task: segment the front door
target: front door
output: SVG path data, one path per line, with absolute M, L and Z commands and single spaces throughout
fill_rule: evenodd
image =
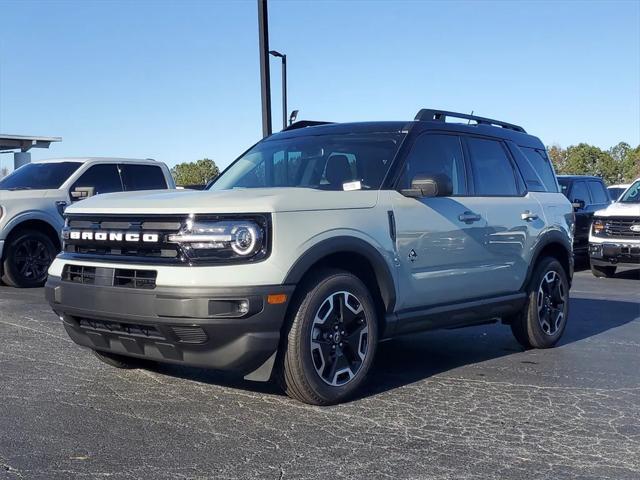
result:
M 416 139 L 406 160 L 398 189 L 409 188 L 412 179 L 418 175 L 424 176 L 445 175 L 452 180 L 453 195 L 448 197 L 424 198 L 419 199 L 405 197 L 396 191 L 390 192 L 396 227 L 396 248 L 400 265 L 398 307 L 399 311 L 458 302 L 463 300 L 485 296 L 492 288 L 485 280 L 490 269 L 488 251 L 485 246 L 487 223 L 482 211 L 481 201 L 468 195 L 468 181 L 461 139 L 458 135 L 426 133 Z

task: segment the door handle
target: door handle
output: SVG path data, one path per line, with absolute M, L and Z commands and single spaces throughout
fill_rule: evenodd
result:
M 521 219 L 525 221 L 533 221 L 538 219 L 540 217 L 536 214 L 531 212 L 532 211 L 527 210 L 521 214 Z
M 469 223 L 476 222 L 481 220 L 481 216 L 472 212 L 468 211 L 466 211 L 458 216 L 458 219 L 462 222 Z

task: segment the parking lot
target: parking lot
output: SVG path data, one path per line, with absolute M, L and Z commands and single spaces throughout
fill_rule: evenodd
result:
M 241 382 L 209 371 L 163 365 L 144 370 L 119 370 L 108 367 L 68 339 L 61 324 L 43 300 L 43 290 L 0 289 L 0 478 L 276 478 L 469 478 L 488 479 L 523 478 L 640 479 L 640 282 L 638 270 L 621 271 L 614 279 L 598 280 L 587 270 L 576 273 L 572 293 L 570 321 L 559 349 L 522 351 L 507 326 L 493 325 L 424 334 L 382 344 L 365 396 L 346 404 L 328 408 L 310 407 L 286 398 L 274 386 Z

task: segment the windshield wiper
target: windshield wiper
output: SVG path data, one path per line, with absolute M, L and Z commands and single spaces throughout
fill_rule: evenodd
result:
M 31 190 L 32 188 L 33 187 L 21 186 L 19 187 L 13 187 L 6 189 L 10 191 L 23 190 Z

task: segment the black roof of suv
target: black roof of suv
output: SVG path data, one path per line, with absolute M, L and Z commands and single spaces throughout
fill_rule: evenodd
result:
M 539 149 L 545 149 L 544 145 L 539 138 L 529 134 L 520 126 L 488 118 L 459 113 L 437 110 L 421 109 L 413 121 L 390 121 L 338 123 L 311 121 L 300 121 L 293 124 L 285 130 L 272 135 L 269 139 L 275 139 L 294 138 L 299 136 L 335 134 L 406 131 L 444 130 L 479 135 L 485 135 L 512 141 L 521 146 Z M 458 123 L 446 122 L 447 118 L 455 118 L 477 123 Z

